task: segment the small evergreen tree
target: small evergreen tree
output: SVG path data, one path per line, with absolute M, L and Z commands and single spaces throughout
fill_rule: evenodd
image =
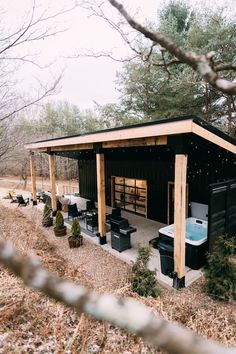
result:
M 209 265 L 205 273 L 206 279 L 205 290 L 207 294 L 216 299 L 223 301 L 228 301 L 232 299 L 236 300 L 236 264 L 232 261 L 236 251 L 236 242 L 234 237 L 221 236 L 216 240 L 214 250 L 212 254 L 208 256 L 208 261 Z
M 71 231 L 72 235 L 68 238 L 69 246 L 70 248 L 74 248 L 82 246 L 83 242 L 83 236 L 80 234 L 81 230 L 80 225 L 78 219 L 74 218 L 73 221 Z
M 72 224 L 71 233 L 72 231 L 72 235 L 75 239 L 76 238 L 80 235 L 81 230 L 80 225 L 78 219 L 74 218 Z
M 63 228 L 64 226 L 64 219 L 62 213 L 59 211 L 57 211 L 55 223 L 55 227 L 58 228 Z
M 158 297 L 160 294 L 160 290 L 157 285 L 155 277 L 155 272 L 148 269 L 147 265 L 150 258 L 151 253 L 151 249 L 149 247 L 145 247 L 139 246 L 137 259 L 132 267 L 131 272 L 129 279 L 132 287 L 132 290 L 142 296 L 148 297 L 146 296 Z
M 44 205 L 43 216 L 44 220 L 45 219 L 49 218 L 51 214 L 51 210 L 49 206 L 46 204 Z
M 53 225 L 53 218 L 51 216 L 51 211 L 50 207 L 46 204 L 44 205 L 43 214 L 42 225 L 45 227 L 49 227 Z

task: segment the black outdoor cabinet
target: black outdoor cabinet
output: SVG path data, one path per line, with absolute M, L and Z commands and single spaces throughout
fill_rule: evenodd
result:
M 111 231 L 111 244 L 112 248 L 120 252 L 125 251 L 123 250 L 130 249 L 131 247 L 130 238 L 130 234 L 124 235 L 123 235 L 120 233 L 115 231 Z

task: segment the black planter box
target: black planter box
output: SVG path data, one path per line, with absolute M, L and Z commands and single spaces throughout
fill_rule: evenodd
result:
M 123 235 L 117 232 L 113 231 L 111 231 L 111 244 L 112 248 L 120 252 L 125 251 L 123 250 L 130 249 L 131 247 L 130 238 L 130 234 L 126 235 Z

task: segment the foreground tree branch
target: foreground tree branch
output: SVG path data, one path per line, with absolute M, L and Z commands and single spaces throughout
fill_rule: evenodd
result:
M 17 113 L 28 107 L 33 105 L 41 101 L 45 98 L 50 96 L 50 95 L 54 94 L 56 89 L 61 81 L 62 75 L 60 75 L 54 82 L 50 87 L 46 88 L 45 89 L 38 97 L 23 104 L 19 107 L 9 112 L 1 117 L 0 118 L 0 122 L 8 119 L 13 116 Z
M 143 34 L 145 37 L 150 39 L 151 41 L 160 45 L 179 60 L 179 61 L 188 65 L 194 70 L 198 72 L 203 78 L 215 88 L 220 91 L 227 94 L 232 95 L 236 94 L 236 83 L 230 81 L 226 79 L 219 77 L 216 72 L 212 66 L 212 58 L 215 53 L 209 53 L 205 55 L 198 55 L 193 52 L 187 52 L 178 46 L 159 32 L 154 32 L 150 30 L 133 19 L 125 9 L 122 4 L 115 0 L 108 0 L 112 6 L 116 8 L 126 20 L 132 28 Z M 226 69 L 218 68 L 217 72 Z M 231 65 L 231 70 L 234 70 L 234 65 Z
M 236 354 L 234 349 L 226 348 L 216 343 L 201 338 L 180 326 L 174 325 L 167 321 L 154 315 L 147 307 L 129 298 L 120 298 L 106 294 L 101 295 L 90 291 L 83 287 L 57 277 L 49 273 L 43 269 L 38 259 L 34 257 L 24 257 L 18 253 L 11 243 L 7 242 L 0 238 L 0 262 L 23 280 L 25 284 L 63 303 L 68 306 L 76 309 L 99 320 L 105 320 L 119 327 L 127 330 L 141 337 L 153 345 L 164 349 L 171 353 L 178 354 L 217 354 Z

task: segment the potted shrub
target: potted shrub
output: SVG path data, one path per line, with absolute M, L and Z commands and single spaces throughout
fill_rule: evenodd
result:
M 42 225 L 45 227 L 49 227 L 53 225 L 53 218 L 51 216 L 51 211 L 50 207 L 46 204 L 45 204 L 43 212 L 43 216 Z
M 83 237 L 80 233 L 81 230 L 80 225 L 78 219 L 74 218 L 72 223 L 72 227 L 71 229 L 72 235 L 68 238 L 69 246 L 70 248 L 74 248 L 82 246 L 83 242 Z
M 59 211 L 57 211 L 56 215 L 54 231 L 55 236 L 61 237 L 59 236 L 65 236 L 67 232 L 67 229 L 65 225 L 64 224 L 64 219 L 62 213 Z

